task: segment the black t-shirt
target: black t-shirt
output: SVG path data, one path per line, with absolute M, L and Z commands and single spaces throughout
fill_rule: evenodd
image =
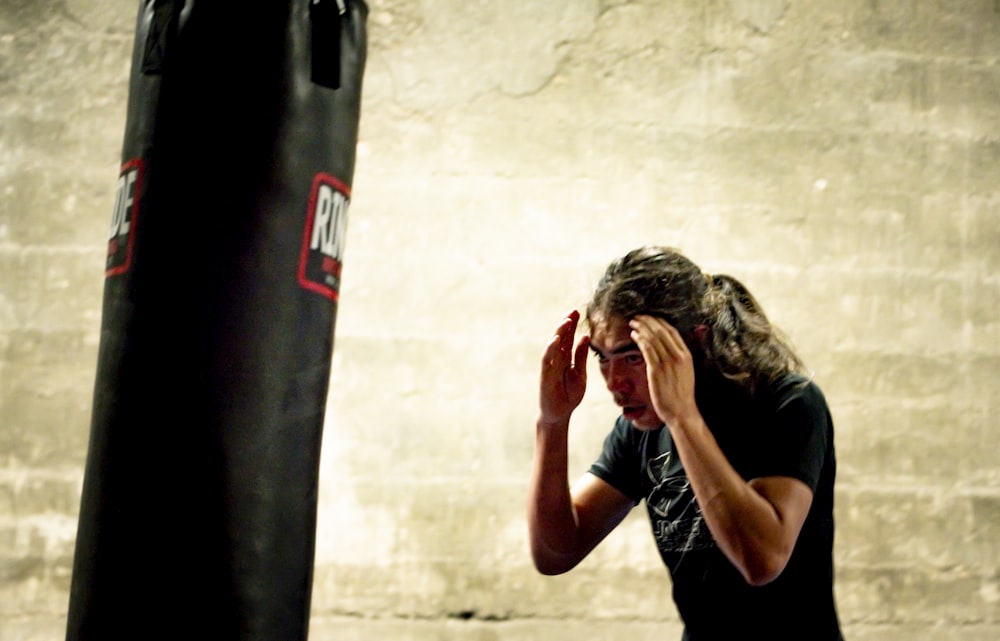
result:
M 725 641 L 739 639 L 833 641 L 841 639 L 833 591 L 833 488 L 836 469 L 832 421 L 822 392 L 813 382 L 791 374 L 755 394 L 752 400 L 732 386 L 698 401 L 699 410 L 730 463 L 745 480 L 768 476 L 788 476 L 801 480 L 814 491 L 812 504 L 789 562 L 780 576 L 766 586 L 751 587 L 716 545 L 699 508 L 667 428 L 639 431 L 621 416 L 605 440 L 602 454 L 589 470 L 638 503 L 645 500 L 656 544 L 673 581 L 673 595 L 689 641 Z

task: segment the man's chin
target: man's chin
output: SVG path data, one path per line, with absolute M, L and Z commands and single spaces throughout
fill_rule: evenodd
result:
M 645 411 L 630 411 L 626 408 L 623 408 L 623 417 L 627 420 L 637 429 L 645 431 L 658 429 L 665 424 L 656 415 L 651 412 Z

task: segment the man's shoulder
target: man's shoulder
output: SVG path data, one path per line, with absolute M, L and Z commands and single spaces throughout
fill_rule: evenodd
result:
M 765 388 L 762 398 L 779 409 L 789 403 L 794 401 L 803 402 L 811 406 L 826 407 L 826 399 L 820 387 L 812 376 L 808 376 L 801 373 L 793 372 L 782 375 L 770 382 Z

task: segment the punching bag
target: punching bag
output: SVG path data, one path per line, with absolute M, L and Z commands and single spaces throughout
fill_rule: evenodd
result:
M 137 22 L 120 177 L 110 227 L 94 402 L 71 585 L 66 638 L 71 641 L 130 639 L 294 640 L 307 638 L 312 584 L 320 449 L 359 119 L 368 9 L 363 0 L 273 0 L 256 4 L 197 0 L 141 0 Z

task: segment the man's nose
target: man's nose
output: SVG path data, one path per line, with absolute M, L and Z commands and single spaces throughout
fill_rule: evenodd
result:
M 618 392 L 627 391 L 629 383 L 629 379 L 623 366 L 612 361 L 608 364 L 606 372 L 606 385 L 610 392 Z

